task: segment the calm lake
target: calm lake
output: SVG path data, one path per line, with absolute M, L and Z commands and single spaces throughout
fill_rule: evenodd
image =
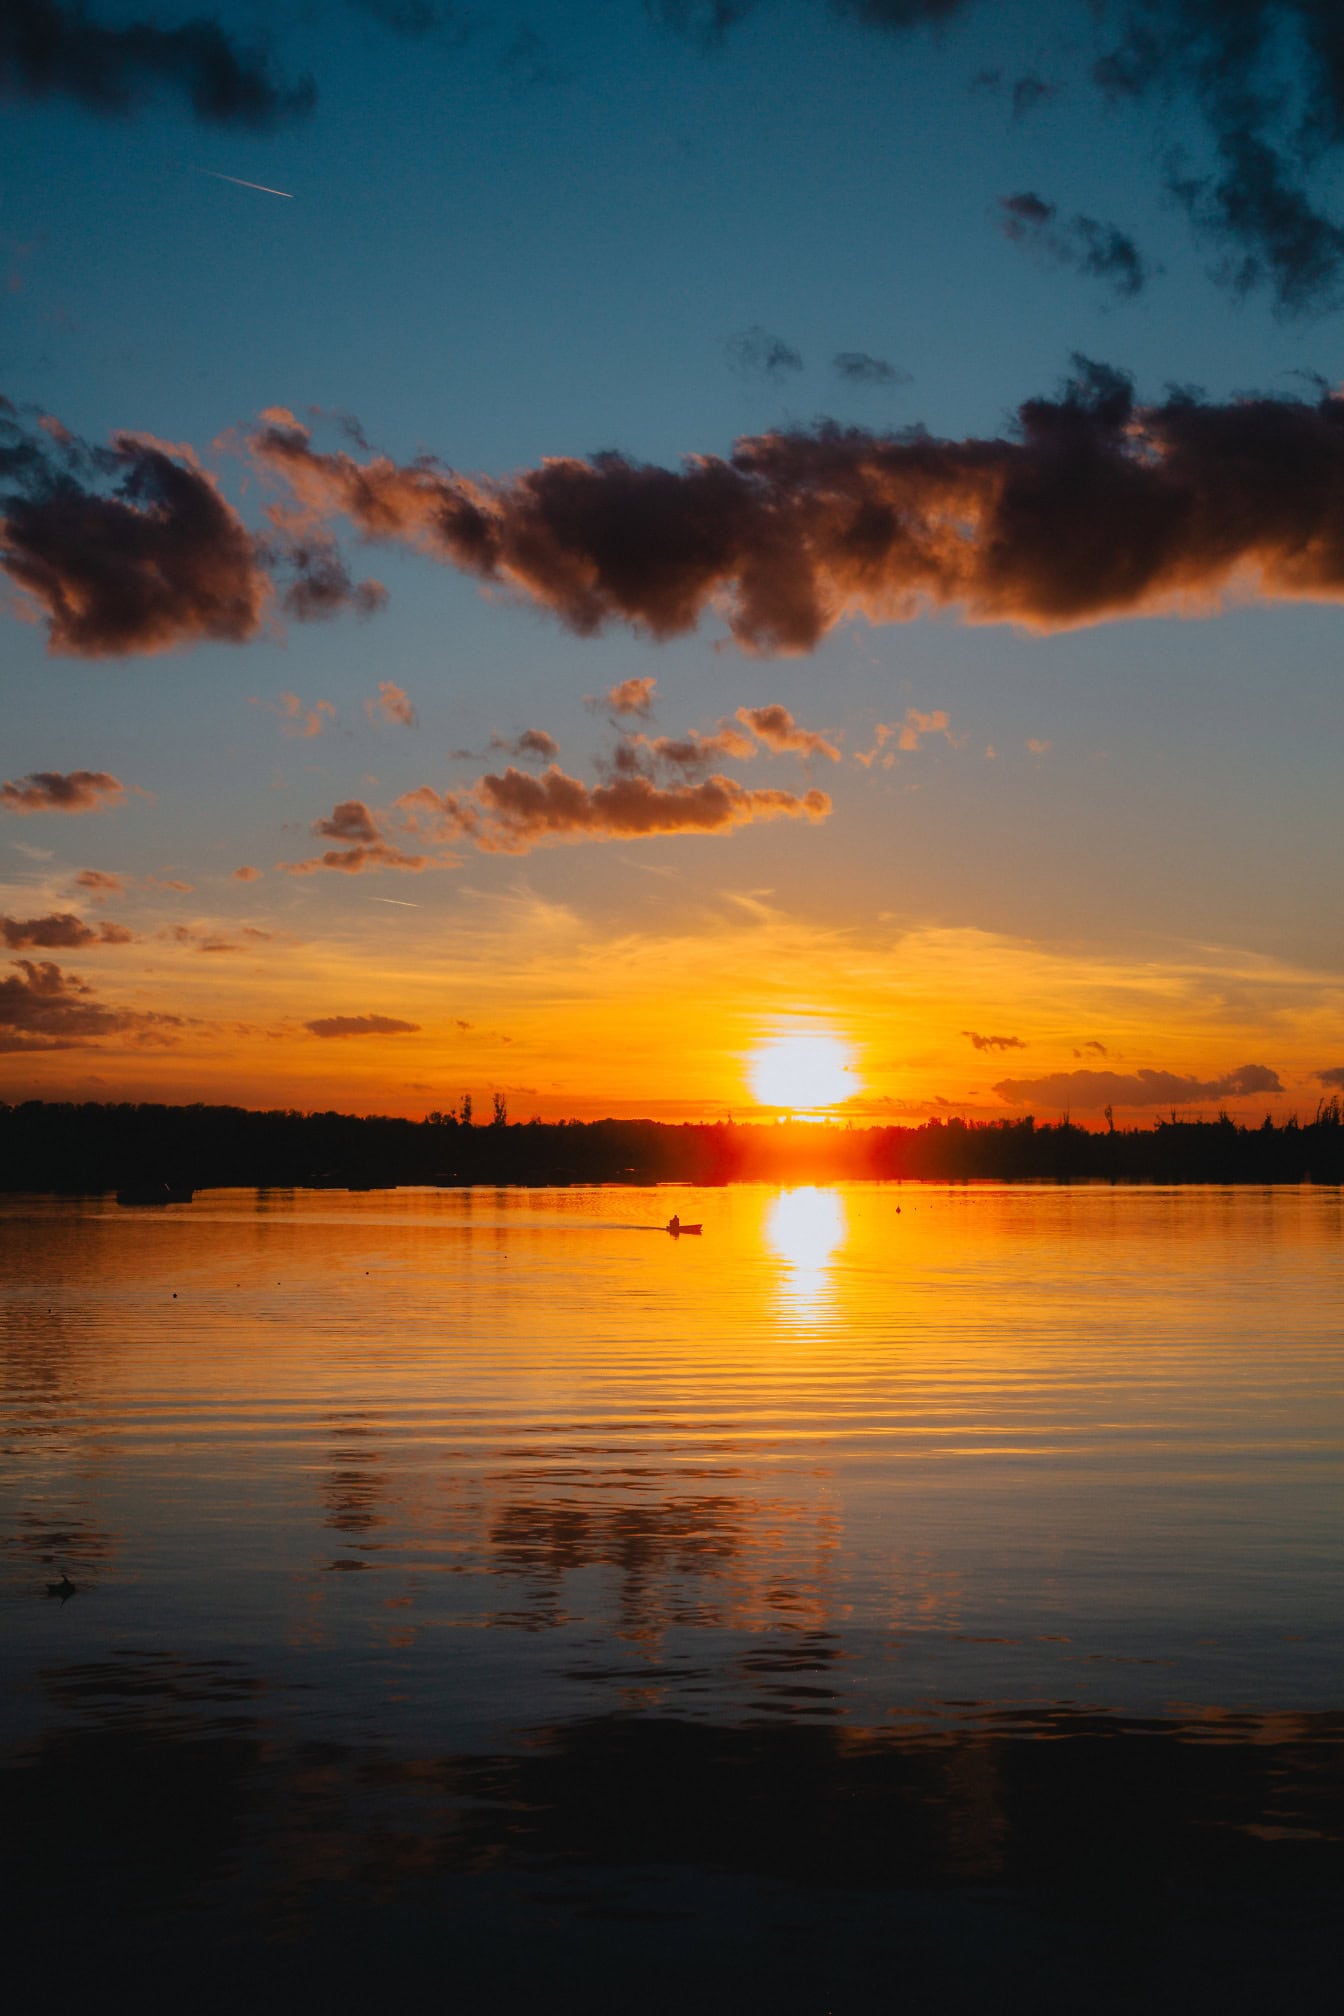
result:
M 10 1962 L 49 2008 L 93 1984 L 182 2007 L 342 2007 L 412 1995 L 451 2007 L 802 2011 L 1325 2007 L 1333 1998 L 1344 1837 L 1344 1200 L 1340 1191 L 861 1185 L 827 1188 L 211 1192 L 167 1210 L 52 1199 L 0 1199 L 0 1813 Z M 675 1240 L 659 1229 L 674 1210 L 704 1234 Z

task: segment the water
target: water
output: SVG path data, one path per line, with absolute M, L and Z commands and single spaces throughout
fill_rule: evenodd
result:
M 212 1193 L 167 1211 L 14 1197 L 0 1203 L 0 1794 L 20 1955 L 45 1995 L 85 1964 L 138 1987 L 186 1979 L 196 2006 L 345 2006 L 366 1994 L 446 1992 L 507 2007 L 770 2009 L 1208 2007 L 1325 1996 L 1341 1850 L 1344 1199 L 1338 1190 L 861 1186 L 796 1189 Z M 704 1236 L 674 1241 L 658 1230 L 674 1208 Z M 78 1594 L 45 1594 L 65 1569 Z

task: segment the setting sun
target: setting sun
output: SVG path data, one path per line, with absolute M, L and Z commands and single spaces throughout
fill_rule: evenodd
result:
M 846 1044 L 831 1035 L 779 1036 L 759 1045 L 750 1058 L 750 1080 L 755 1099 L 764 1106 L 806 1111 L 833 1106 L 850 1097 L 858 1089 Z

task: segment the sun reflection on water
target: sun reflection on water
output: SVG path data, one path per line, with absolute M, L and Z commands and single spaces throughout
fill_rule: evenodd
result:
M 807 1186 L 779 1193 L 770 1207 L 765 1231 L 770 1244 L 785 1266 L 781 1285 L 794 1307 L 815 1313 L 832 1299 L 831 1259 L 847 1238 L 848 1226 L 844 1200 L 838 1190 Z

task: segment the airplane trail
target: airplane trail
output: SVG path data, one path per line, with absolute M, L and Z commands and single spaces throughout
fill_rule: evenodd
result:
M 196 172 L 202 173 L 215 179 L 219 179 L 234 185 L 267 193 L 289 200 L 294 200 L 292 192 L 288 192 L 212 170 L 197 167 Z

